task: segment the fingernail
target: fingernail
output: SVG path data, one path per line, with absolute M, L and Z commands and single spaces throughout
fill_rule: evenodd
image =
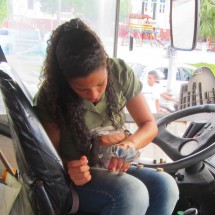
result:
M 89 162 L 87 160 L 83 160 L 82 163 L 82 165 L 85 165 Z
M 120 176 L 122 176 L 126 174 L 126 171 L 124 170 L 120 170 L 118 174 Z
M 157 168 L 156 170 L 159 172 L 163 172 L 165 170 L 162 168 Z

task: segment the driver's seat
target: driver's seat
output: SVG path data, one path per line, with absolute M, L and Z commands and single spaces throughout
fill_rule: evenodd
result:
M 72 212 L 76 212 L 78 207 L 75 201 L 79 198 L 73 198 L 74 189 L 70 180 L 65 171 L 61 160 L 48 137 L 33 110 L 30 95 L 27 91 L 17 75 L 6 62 L 0 62 L 0 88 L 5 106 L 16 156 L 19 171 L 20 182 L 23 181 L 23 185 L 27 190 L 28 196 L 35 214 L 40 215 L 63 215 L 67 214 L 73 210 Z

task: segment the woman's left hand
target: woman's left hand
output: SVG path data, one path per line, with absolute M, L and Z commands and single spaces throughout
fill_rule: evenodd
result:
M 112 157 L 108 166 L 108 170 L 111 171 L 118 171 L 120 170 L 127 171 L 131 164 L 129 161 L 129 163 L 125 163 L 125 158 L 122 158 Z
M 120 170 L 127 171 L 131 164 L 131 162 L 125 162 L 125 157 L 118 158 L 116 157 L 112 157 L 108 166 L 108 170 L 111 171 L 118 171 Z M 125 149 L 126 150 L 130 148 L 131 146 L 132 148 L 134 144 L 132 142 L 124 140 L 124 141 L 120 142 L 122 143 L 116 144 L 119 145 Z

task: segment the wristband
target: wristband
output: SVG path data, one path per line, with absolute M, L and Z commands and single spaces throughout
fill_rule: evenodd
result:
M 125 163 L 128 163 L 136 161 L 139 157 L 140 156 L 140 152 L 139 151 L 135 149 L 134 145 L 132 145 L 128 148 L 126 149 L 125 147 L 118 144 L 107 147 L 108 146 L 100 146 L 99 149 L 98 158 L 98 162 L 97 166 L 100 167 L 107 168 L 112 157 L 121 158 L 125 158 Z
M 140 154 L 140 153 L 137 149 L 136 151 L 135 147 L 133 143 L 129 148 L 126 148 L 120 145 L 114 145 L 112 146 L 112 150 L 113 156 L 118 157 L 116 158 L 120 158 L 124 157 L 125 159 L 125 163 L 133 162 L 134 161 L 138 158 L 139 158 Z

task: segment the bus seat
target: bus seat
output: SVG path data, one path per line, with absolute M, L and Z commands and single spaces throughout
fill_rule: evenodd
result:
M 71 190 L 72 189 L 72 185 L 71 181 L 66 173 L 61 160 L 42 126 L 34 112 L 32 106 L 32 101 L 30 95 L 13 69 L 5 62 L 0 62 L 0 88 L 5 106 L 15 153 L 17 163 L 18 167 L 19 177 L 21 177 L 23 184 L 29 195 L 30 202 L 32 203 L 33 211 L 38 215 L 64 215 L 71 211 L 73 205 L 75 206 Z

